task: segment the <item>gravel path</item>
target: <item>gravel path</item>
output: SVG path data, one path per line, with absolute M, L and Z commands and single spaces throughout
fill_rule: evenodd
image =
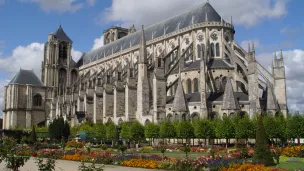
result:
M 56 161 L 55 170 L 58 171 L 78 171 L 78 167 L 79 167 L 81 163 L 80 162 L 68 161 L 62 160 L 58 160 Z M 126 167 L 116 166 L 107 165 L 104 167 L 105 171 L 151 171 L 151 169 L 147 169 L 137 168 Z M 38 171 L 38 169 L 34 160 L 32 159 L 31 159 L 19 170 L 22 171 Z M 4 171 L 8 170 L 5 168 L 5 162 L 1 162 L 3 163 L 0 163 L 0 171 Z

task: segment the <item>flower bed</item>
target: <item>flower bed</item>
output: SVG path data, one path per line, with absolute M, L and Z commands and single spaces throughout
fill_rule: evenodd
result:
M 130 159 L 132 160 L 127 160 L 120 163 L 121 165 L 131 167 L 150 168 L 151 169 L 160 168 L 160 162 L 153 160 L 137 159 Z
M 246 163 L 248 164 L 230 164 L 228 168 L 224 168 L 226 167 L 220 169 L 219 171 L 246 171 L 244 170 L 249 171 L 277 171 L 281 169 L 273 168 L 267 168 L 263 165 L 259 164 L 250 164 Z
M 288 157 L 304 157 L 304 145 L 300 146 L 288 146 L 284 148 L 283 147 L 282 154 L 283 155 L 284 155 Z

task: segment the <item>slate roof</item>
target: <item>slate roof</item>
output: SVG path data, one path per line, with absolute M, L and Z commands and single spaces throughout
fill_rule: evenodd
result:
M 173 102 L 173 111 L 176 112 L 187 112 L 188 110 L 187 99 L 185 95 L 181 81 L 181 75 L 178 81 L 178 84 L 175 96 Z
M 72 42 L 72 41 L 67 35 L 62 28 L 61 26 L 61 24 L 57 30 L 54 35 L 57 40 L 59 40 L 69 42 L 73 43 Z
M 20 70 L 13 78 L 9 83 L 10 84 L 19 84 L 23 85 L 30 84 L 34 86 L 45 86 L 35 74 L 32 70 L 26 70 L 20 69 Z
M 239 103 L 238 103 L 237 99 L 236 99 L 233 91 L 233 87 L 231 82 L 231 78 L 228 78 L 227 82 L 225 86 L 225 91 L 223 97 L 222 106 L 222 110 L 236 110 L 240 109 Z
M 163 35 L 171 33 L 179 29 L 182 29 L 195 24 L 204 22 L 209 21 L 221 22 L 221 17 L 209 3 L 204 4 L 200 5 L 180 14 L 152 25 L 145 27 L 145 37 L 146 41 L 152 40 L 152 34 L 154 39 L 163 36 Z M 121 51 L 138 45 L 140 41 L 141 32 L 140 30 L 136 32 L 128 35 L 120 39 L 87 53 L 84 57 L 84 63 L 82 64 L 87 64 L 94 61 L 105 57 Z

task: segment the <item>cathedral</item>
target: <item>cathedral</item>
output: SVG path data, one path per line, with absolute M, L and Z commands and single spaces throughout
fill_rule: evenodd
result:
M 73 126 L 86 121 L 106 123 L 112 121 L 118 125 L 125 121 L 138 121 L 144 125 L 151 122 L 159 123 L 165 120 L 172 121 L 181 120 L 212 119 L 230 117 L 236 115 L 253 117 L 257 114 L 262 113 L 276 116 L 279 112 L 287 116 L 286 82 L 283 53 L 274 56 L 270 72 L 256 60 L 254 43 L 248 45 L 248 49 L 244 49 L 234 40 L 235 30 L 232 22 L 226 22 L 208 2 L 180 14 L 154 24 L 136 29 L 133 25 L 130 29 L 114 26 L 104 31 L 104 46 L 83 54 L 79 61 L 74 61 L 71 55 L 73 42 L 60 26 L 55 33 L 50 33 L 44 49 L 44 60 L 41 65 L 42 69 L 40 80 L 31 70 L 21 69 L 5 88 L 5 107 L 3 111 L 3 128 L 18 126 L 45 125 L 51 122 L 55 118 L 61 116 Z

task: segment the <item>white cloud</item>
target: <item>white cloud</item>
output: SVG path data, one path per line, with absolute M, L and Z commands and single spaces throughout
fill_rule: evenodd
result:
M 83 53 L 72 48 L 71 53 L 71 55 L 74 61 L 77 62 L 79 60 Z
M 69 12 L 73 13 L 84 7 L 84 3 L 78 1 L 85 1 L 83 0 L 19 0 L 20 2 L 24 2 L 37 3 L 40 7 L 43 10 L 47 12 L 51 12 L 53 11 L 61 13 L 64 12 Z M 86 0 L 90 6 L 94 5 L 94 0 Z
M 19 46 L 14 49 L 11 56 L 3 58 L 0 58 L 0 72 L 2 72 L 6 74 L 6 78 L 4 79 L 10 79 L 17 73 L 20 68 L 25 69 L 33 69 L 36 75 L 40 78 L 41 74 L 41 64 L 43 60 L 44 56 L 44 44 L 39 43 L 35 42 L 30 44 L 26 46 Z M 3 96 L 4 85 L 7 85 L 8 81 L 2 80 L 0 80 L 0 107 L 3 107 Z M 72 52 L 71 52 L 73 59 L 77 62 L 80 57 L 81 57 L 82 53 L 73 49 L 72 48 Z
M 94 41 L 94 42 L 93 46 L 91 50 L 94 50 L 104 45 L 104 39 L 103 41 L 104 37 L 104 36 L 103 34 L 100 38 L 96 38 Z
M 286 79 L 287 101 L 289 108 L 295 112 L 296 111 L 304 111 L 304 94 L 303 96 L 304 88 L 304 50 L 297 49 L 293 49 L 295 50 L 283 51 L 284 62 L 285 64 Z M 274 55 L 274 53 L 264 53 L 258 55 L 257 58 L 264 66 L 270 66 L 272 60 Z M 278 58 L 280 55 L 280 53 L 277 53 Z
M 102 13 L 98 21 L 100 23 L 115 21 L 123 22 L 123 26 L 130 26 L 134 24 L 138 26 L 144 24 L 150 24 L 164 19 L 180 13 L 194 6 L 204 3 L 204 1 L 200 0 L 165 0 L 167 1 L 161 0 L 113 0 L 111 7 L 106 10 L 106 12 Z M 233 0 L 233 2 L 230 0 L 212 0 L 210 3 L 216 10 L 226 21 L 230 21 L 230 17 L 233 16 L 233 20 L 234 24 L 250 27 L 266 19 L 279 18 L 287 13 L 286 5 L 288 0 L 250 0 L 252 1 L 244 0 Z

